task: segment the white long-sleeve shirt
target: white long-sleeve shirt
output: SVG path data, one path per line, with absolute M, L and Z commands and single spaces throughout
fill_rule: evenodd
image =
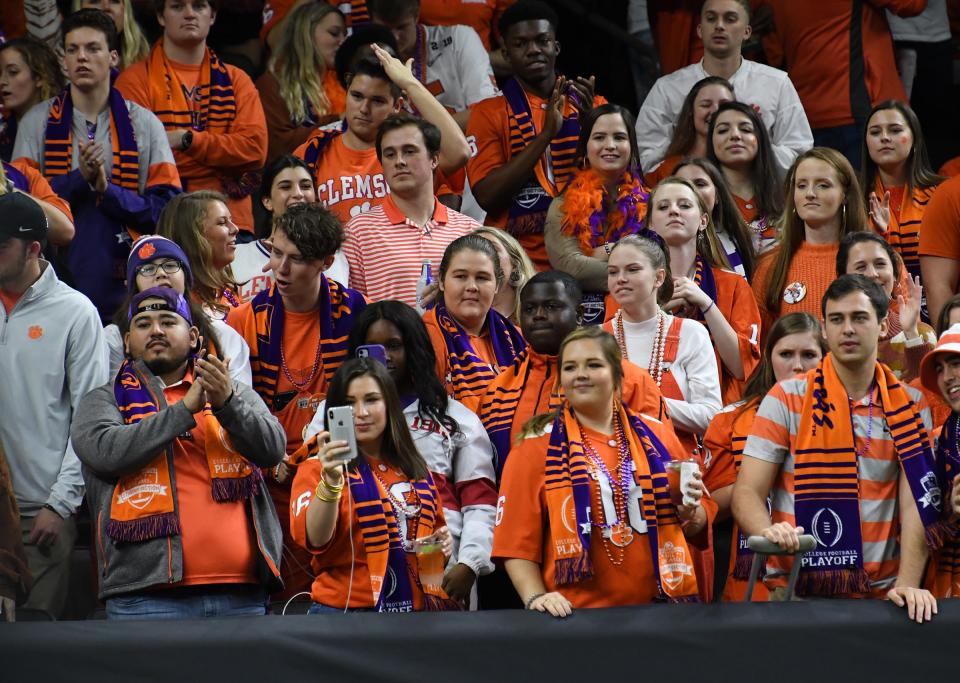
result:
M 680 388 L 684 400 L 665 398 L 670 415 L 676 427 L 694 434 L 703 435 L 712 419 L 722 408 L 719 374 L 715 353 L 707 330 L 701 323 L 683 318 L 676 360 L 668 365 L 665 361 L 661 366 L 664 370 L 668 369 Z M 658 330 L 658 320 L 656 316 L 648 320 L 636 323 L 623 321 L 623 332 L 629 360 L 642 367 L 648 368 L 654 341 Z M 667 330 L 675 318 L 667 313 L 663 328 Z
M 778 169 L 783 177 L 798 155 L 813 146 L 813 135 L 798 94 L 785 71 L 743 59 L 740 67 L 729 80 L 735 91 L 736 99 L 757 109 L 770 134 L 773 152 Z M 637 117 L 636 129 L 642 167 L 646 173 L 662 161 L 673 135 L 674 128 L 685 98 L 696 83 L 710 75 L 705 72 L 702 61 L 657 79 L 644 102 Z

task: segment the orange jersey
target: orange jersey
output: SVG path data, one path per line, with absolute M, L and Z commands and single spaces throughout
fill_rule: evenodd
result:
M 504 95 L 484 100 L 473 107 L 467 129 L 467 138 L 477 149 L 467 166 L 467 173 L 472 186 L 476 186 L 493 171 L 508 163 L 512 159 L 509 109 Z M 550 263 L 545 249 L 543 231 L 538 234 L 524 234 L 517 237 L 538 270 L 550 270 Z M 542 129 L 547 101 L 531 93 L 526 92 L 531 114 L 531 122 L 535 132 Z M 485 221 L 486 225 L 502 228 L 506 228 L 510 210 L 506 208 L 496 212 L 488 212 Z M 594 99 L 594 107 L 607 103 L 604 98 L 598 95 Z M 569 116 L 573 111 L 573 106 L 568 102 L 564 115 Z M 546 162 L 541 159 L 540 166 L 545 166 Z
M 225 175 L 238 178 L 245 173 L 259 170 L 266 160 L 268 137 L 264 113 L 257 90 L 250 78 L 241 70 L 228 64 L 226 69 L 232 84 L 236 102 L 236 114 L 226 133 L 216 133 L 208 131 L 193 131 L 192 143 L 186 151 L 177 149 L 173 151 L 183 188 L 187 192 L 204 189 L 224 191 L 222 179 Z M 127 67 L 117 79 L 116 86 L 125 98 L 152 110 L 154 100 L 148 68 L 149 58 Z M 229 198 L 228 205 L 233 221 L 242 229 L 252 232 L 254 227 L 250 194 L 242 197 Z M 201 65 L 187 65 L 170 62 L 185 87 L 195 86 L 200 77 Z
M 338 515 L 331 539 L 321 548 L 311 546 L 307 538 L 306 522 L 307 512 L 321 475 L 321 467 L 318 459 L 309 459 L 300 465 L 293 481 L 290 511 L 280 509 L 279 514 L 288 518 L 293 540 L 311 554 L 311 566 L 316 576 L 310 589 L 312 601 L 338 608 L 367 609 L 375 607 L 371 585 L 371 578 L 360 524 L 347 483 L 338 504 Z M 391 488 L 407 481 L 390 466 L 380 473 L 384 484 Z M 410 581 L 415 611 L 423 609 L 423 594 L 416 581 Z M 418 574 L 416 555 L 410 551 L 405 555 L 412 578 Z M 437 505 L 435 528 L 446 525 L 442 507 Z M 350 603 L 345 605 L 349 591 Z M 386 495 L 379 483 L 381 495 Z M 405 529 L 401 528 L 401 534 L 405 534 Z
M 788 71 L 799 95 L 811 127 L 817 129 L 854 124 L 856 119 L 866 119 L 873 105 L 888 99 L 908 101 L 901 80 L 888 75 L 897 73 L 892 40 L 884 9 L 906 16 L 919 14 L 926 5 L 925 0 L 874 0 L 854 4 L 847 0 L 822 0 L 816 3 L 799 2 L 795 0 L 769 0 L 768 4 L 773 8 L 779 36 L 782 40 Z M 854 8 L 860 8 L 860 17 L 852 16 Z
M 493 557 L 503 559 L 523 559 L 539 564 L 546 591 L 559 591 L 576 607 L 608 607 L 651 602 L 658 594 L 649 542 L 645 534 L 639 532 L 623 551 L 623 561 L 619 566 L 610 559 L 612 555 L 619 560 L 620 550 L 607 540 L 607 549 L 599 532 L 592 534 L 589 554 L 593 569 L 593 577 L 577 583 L 557 585 L 555 570 L 556 549 L 551 541 L 545 489 L 545 458 L 551 435 L 545 435 L 524 439 L 515 445 L 504 471 L 494 535 Z M 585 430 L 610 472 L 616 472 L 618 452 L 607 444 L 608 437 Z M 646 424 L 672 453 L 681 452 L 674 434 L 664 431 L 654 420 L 644 420 Z M 597 496 L 598 483 L 591 481 L 591 499 Z
M 743 380 L 736 379 L 723 363 L 718 351 L 716 354 L 720 377 L 722 400 L 725 405 L 739 400 L 745 380 L 753 371 L 760 359 L 760 346 L 761 318 L 753 292 L 745 279 L 738 274 L 716 268 L 711 268 L 716 284 L 716 306 L 737 335 L 740 359 L 743 367 Z
M 318 200 L 345 223 L 355 216 L 369 211 L 380 204 L 390 192 L 374 147 L 363 150 L 354 150 L 346 146 L 342 134 L 329 143 L 320 158 L 314 178 Z M 302 158 L 309 142 L 305 142 L 296 149 L 294 155 Z

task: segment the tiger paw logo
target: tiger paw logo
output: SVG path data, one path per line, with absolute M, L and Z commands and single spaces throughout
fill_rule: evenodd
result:
M 36 340 L 40 339 L 44 335 L 44 331 L 42 327 L 38 325 L 35 325 L 28 328 L 28 337 L 32 340 Z
M 351 207 L 350 212 L 351 217 L 355 217 L 361 214 L 366 213 L 370 211 L 372 207 L 370 202 L 366 201 L 361 204 Z
M 142 259 L 148 259 L 156 253 L 156 249 L 152 243 L 148 243 L 139 248 L 137 253 L 138 257 Z

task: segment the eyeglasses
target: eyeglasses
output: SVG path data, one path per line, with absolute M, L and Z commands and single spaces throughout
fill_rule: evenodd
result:
M 178 272 L 182 269 L 182 264 L 176 260 L 169 260 L 158 265 L 153 263 L 141 265 L 137 270 L 137 274 L 147 277 L 152 277 L 157 274 L 158 269 L 162 269 L 165 274 L 172 275 Z

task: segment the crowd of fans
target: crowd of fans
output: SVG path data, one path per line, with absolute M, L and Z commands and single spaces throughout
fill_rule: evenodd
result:
M 960 180 L 956 160 L 935 171 L 923 135 L 944 139 L 929 91 L 953 89 L 948 11 L 945 0 L 800 3 L 784 0 L 629 1 L 627 41 L 637 102 L 607 101 L 603 75 L 558 70 L 560 17 L 539 0 L 267 1 L 255 55 L 267 54 L 259 71 L 237 35 L 231 52 L 210 49 L 211 30 L 229 10 L 214 0 L 127 1 L 75 0 L 69 8 L 35 0 L 3 15 L 6 40 L 0 46 L 0 305 L 0 610 L 11 621 L 19 608 L 62 616 L 78 535 L 89 535 L 91 575 L 108 619 L 257 615 L 306 594 L 310 613 L 527 608 L 562 617 L 581 607 L 745 599 L 753 535 L 779 545 L 751 599 L 783 600 L 792 563 L 801 562 L 796 589 L 801 596 L 887 598 L 918 622 L 932 619 L 940 600 L 960 591 L 960 352 Z M 813 551 L 796 556 L 804 533 L 817 541 Z

